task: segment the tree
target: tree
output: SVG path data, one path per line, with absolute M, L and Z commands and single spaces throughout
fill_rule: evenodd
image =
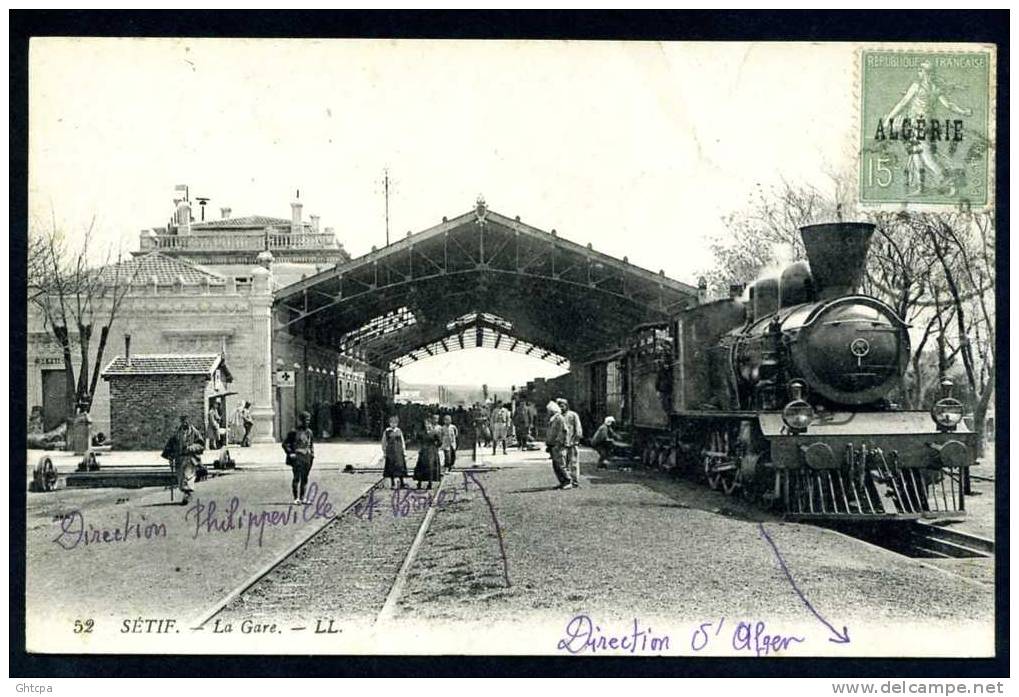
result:
M 135 264 L 123 263 L 118 253 L 117 264 L 94 267 L 89 264 L 95 221 L 94 217 L 85 230 L 79 247 L 72 249 L 66 237 L 58 227 L 54 216 L 47 230 L 36 224 L 29 232 L 27 272 L 29 302 L 40 310 L 45 327 L 61 350 L 65 370 L 68 400 L 67 415 L 86 414 L 90 411 L 98 382 L 101 365 L 110 332 L 133 280 Z M 76 352 L 79 364 L 76 378 L 74 364 Z M 94 354 L 92 350 L 93 338 L 97 339 Z
M 883 300 L 908 324 L 914 328 L 911 354 L 900 400 L 911 408 L 921 408 L 940 375 L 936 364 L 927 359 L 931 344 L 937 340 L 951 310 L 938 301 L 934 279 L 937 262 L 923 233 L 912 222 L 912 217 L 906 214 L 876 212 L 867 216 L 875 225 L 875 234 L 868 254 L 861 292 Z
M 805 252 L 799 230 L 803 225 L 838 220 L 849 205 L 843 178 L 832 175 L 828 194 L 813 186 L 796 186 L 784 181 L 778 186 L 768 190 L 758 186 L 745 211 L 731 214 L 723 219 L 727 230 L 726 235 L 708 242 L 716 260 L 714 266 L 704 274 L 711 293 L 716 297 L 725 296 L 730 284 L 745 283 L 761 276 L 773 267 L 805 258 Z
M 934 290 L 935 297 L 945 297 L 944 303 L 950 310 L 950 321 L 944 323 L 939 350 L 942 365 L 947 368 L 957 355 L 961 360 L 971 400 L 974 427 L 978 440 L 978 453 L 984 453 L 986 414 L 994 392 L 996 368 L 994 285 L 995 245 L 996 236 L 993 218 L 990 214 L 957 213 L 949 215 L 921 214 L 913 217 L 912 223 L 923 231 L 938 262 L 938 276 Z

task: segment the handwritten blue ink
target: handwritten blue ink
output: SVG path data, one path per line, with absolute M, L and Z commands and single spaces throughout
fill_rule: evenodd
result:
M 328 499 L 328 494 L 325 490 L 319 491 L 317 484 L 313 482 L 308 487 L 307 494 L 310 504 L 288 504 L 285 510 L 278 509 L 268 510 L 249 510 L 242 508 L 240 499 L 236 496 L 231 498 L 225 509 L 221 513 L 215 499 L 204 502 L 198 497 L 195 502 L 185 513 L 185 522 L 194 521 L 193 540 L 202 535 L 220 534 L 245 531 L 244 547 L 248 548 L 252 540 L 253 531 L 257 531 L 257 545 L 262 547 L 267 526 L 280 528 L 292 525 L 311 522 L 317 519 L 330 519 L 335 517 L 332 504 Z
M 771 547 L 778 561 L 781 568 L 793 589 L 807 608 L 821 623 L 825 625 L 834 636 L 829 638 L 829 642 L 842 644 L 851 642 L 846 625 L 842 627 L 842 633 L 838 632 L 833 625 L 828 622 L 813 606 L 796 584 L 790 572 L 775 543 L 765 529 L 763 523 L 759 523 L 759 531 L 763 537 Z
M 376 489 L 374 487 L 357 500 L 352 508 L 352 512 L 355 517 L 363 520 L 365 519 L 371 521 L 381 506 L 381 502 L 376 500 L 375 493 Z
M 399 518 L 408 516 L 412 513 L 425 511 L 430 507 L 443 508 L 456 502 L 458 491 L 454 489 L 439 490 L 437 496 L 430 491 L 424 491 L 412 489 L 395 489 L 392 494 L 390 505 L 393 516 Z
M 469 483 L 472 482 L 477 486 L 488 507 L 497 535 L 501 555 L 503 563 L 503 569 L 504 579 L 507 587 L 511 586 L 509 574 L 508 559 L 506 552 L 500 524 L 499 523 L 493 506 L 481 482 L 477 477 L 475 472 L 463 471 L 464 483 L 465 492 L 469 490 Z
M 708 628 L 714 626 L 712 622 L 701 623 L 697 630 L 695 630 L 691 638 L 691 648 L 695 651 L 699 651 L 706 647 L 710 638 L 708 634 Z M 723 617 L 719 620 L 717 628 L 713 634 L 717 636 L 720 632 L 724 623 L 725 618 Z M 698 635 L 702 636 L 698 647 Z
M 557 642 L 557 649 L 576 655 L 588 652 L 593 654 L 599 651 L 627 651 L 632 654 L 647 651 L 658 653 L 669 650 L 670 645 L 669 635 L 653 636 L 651 628 L 641 629 L 638 620 L 634 618 L 632 632 L 622 635 L 603 634 L 600 626 L 595 625 L 589 616 L 582 614 L 573 617 L 566 625 L 564 637 Z
M 62 516 L 56 521 L 60 527 L 60 532 L 52 541 L 66 551 L 82 546 L 126 542 L 138 540 L 153 540 L 167 537 L 167 529 L 164 523 L 147 522 L 145 514 L 140 514 L 138 520 L 132 521 L 131 512 L 126 511 L 124 525 L 120 527 L 106 528 L 98 527 L 86 522 L 84 515 L 80 510 L 75 509 Z
M 753 651 L 759 657 L 786 650 L 792 642 L 803 643 L 806 639 L 802 637 L 790 636 L 783 637 L 779 634 L 767 634 L 765 622 L 758 621 L 752 625 L 748 622 L 740 622 L 733 634 L 732 641 L 733 648 L 739 651 L 744 650 Z

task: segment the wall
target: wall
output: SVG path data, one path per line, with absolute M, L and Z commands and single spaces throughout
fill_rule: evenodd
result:
M 236 286 L 232 283 L 225 286 L 143 286 L 136 289 L 125 300 L 114 324 L 101 365 L 104 369 L 115 356 L 124 355 L 124 335 L 131 334 L 131 354 L 225 353 L 226 365 L 234 378 L 227 389 L 238 393 L 227 398 L 227 414 L 231 414 L 240 400 L 253 401 L 257 346 L 254 336 L 253 288 Z M 28 322 L 27 418 L 33 406 L 42 404 L 42 369 L 63 368 L 61 353 L 33 307 L 29 307 Z M 101 431 L 110 434 L 110 390 L 107 381 L 99 379 L 92 410 L 93 432 Z M 89 360 L 94 360 L 98 339 L 93 339 Z M 78 350 L 74 347 L 75 376 L 79 368 Z
M 205 393 L 207 377 L 199 375 L 151 375 L 147 376 L 116 376 L 109 381 L 111 433 L 113 448 L 117 450 L 161 450 L 179 422 L 179 416 L 184 412 L 190 417 L 190 421 L 204 433 Z
M 331 418 L 326 415 L 338 398 L 337 367 L 340 353 L 330 348 L 291 334 L 283 329 L 275 331 L 273 338 L 273 352 L 274 371 L 283 369 L 294 372 L 294 387 L 282 387 L 274 385 L 277 398 L 276 433 L 278 438 L 296 426 L 296 414 L 307 411 L 318 417 L 317 430 L 321 435 L 323 425 L 331 427 Z

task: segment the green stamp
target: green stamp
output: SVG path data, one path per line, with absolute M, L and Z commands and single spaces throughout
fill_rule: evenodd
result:
M 860 201 L 865 204 L 894 204 L 949 205 L 969 208 L 988 205 L 993 152 L 991 140 L 991 86 L 993 59 L 990 50 L 958 51 L 862 50 L 861 55 L 862 84 L 861 101 Z

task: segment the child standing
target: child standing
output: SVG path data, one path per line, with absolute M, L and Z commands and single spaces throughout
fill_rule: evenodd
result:
M 399 479 L 399 487 L 404 488 L 404 477 L 408 475 L 405 460 L 405 441 L 402 432 L 398 426 L 400 420 L 394 415 L 388 419 L 389 426 L 385 429 L 382 439 L 382 449 L 384 457 L 384 469 L 383 476 L 390 478 L 391 488 L 396 488 L 396 479 Z

